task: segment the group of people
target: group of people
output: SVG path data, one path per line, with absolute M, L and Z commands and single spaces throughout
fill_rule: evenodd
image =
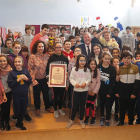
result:
M 28 92 L 29 86 L 33 86 L 33 94 L 35 110 L 35 115 L 40 116 L 40 94 L 42 91 L 45 110 L 50 113 L 54 113 L 54 117 L 57 118 L 61 115 L 66 116 L 63 108 L 64 93 L 67 91 L 69 98 L 70 120 L 67 124 L 66 128 L 70 128 L 73 124 L 77 111 L 79 111 L 79 116 L 81 128 L 84 128 L 89 123 L 90 113 L 90 106 L 92 110 L 92 114 L 90 122 L 90 125 L 94 125 L 96 121 L 96 107 L 100 108 L 100 125 L 108 127 L 110 125 L 111 113 L 111 109 L 115 101 L 115 111 L 114 115 L 115 119 L 118 123 L 118 127 L 124 125 L 125 114 L 128 113 L 128 125 L 133 125 L 135 115 L 137 115 L 136 123 L 140 125 L 140 81 L 139 77 L 140 67 L 140 32 L 137 33 L 137 39 L 131 32 L 131 27 L 126 27 L 126 33 L 119 37 L 119 29 L 114 27 L 109 28 L 108 26 L 102 27 L 100 26 L 98 30 L 93 26 L 86 28 L 78 28 L 73 27 L 70 34 L 67 33 L 66 27 L 57 28 L 53 28 L 51 34 L 49 32 L 49 27 L 47 24 L 43 24 L 41 28 L 41 32 L 35 35 L 32 35 L 32 26 L 25 26 L 25 35 L 18 34 L 20 35 L 16 38 L 7 38 L 4 44 L 1 35 L 0 38 L 0 93 L 1 115 L 1 131 L 5 130 L 9 131 L 10 127 L 9 123 L 10 119 L 10 110 L 11 100 L 13 100 L 13 114 L 12 118 L 17 120 L 16 127 L 26 131 L 26 128 L 23 124 L 23 117 L 28 121 L 32 120 L 27 111 L 28 101 Z M 48 84 L 50 63 L 61 64 L 67 64 L 66 83 L 66 87 L 49 87 Z M 50 106 L 50 91 L 52 94 L 52 98 L 53 110 Z M 106 118 L 104 113 L 106 110 Z

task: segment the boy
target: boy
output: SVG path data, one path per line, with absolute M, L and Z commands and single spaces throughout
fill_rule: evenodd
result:
M 91 26 L 90 28 L 89 26 L 88 31 L 91 35 L 91 38 L 95 37 L 93 35 L 93 30 Z
M 73 58 L 73 51 L 71 49 L 71 42 L 69 40 L 65 40 L 64 45 L 64 50 L 62 52 L 68 59 L 69 60 Z
M 53 28 L 52 30 L 52 34 L 53 35 L 49 36 L 49 45 L 53 45 L 55 37 L 56 37 L 56 28 Z
M 76 34 L 75 39 L 76 37 L 76 42 L 81 42 L 81 38 L 79 34 Z
M 55 53 L 54 45 L 53 47 L 53 45 L 49 45 L 47 49 L 47 51 L 50 57 L 51 56 Z
M 57 37 L 60 37 L 60 35 L 64 35 L 65 39 L 67 40 L 69 38 L 70 34 L 67 33 L 67 28 L 64 26 L 62 26 L 60 30 L 61 33 L 57 35 L 59 36 Z
M 140 83 L 139 76 L 139 70 L 138 66 L 132 64 L 131 62 L 133 57 L 131 52 L 127 51 L 122 54 L 122 60 L 124 63 L 124 65 L 120 67 L 119 71 L 120 83 L 119 90 L 119 94 L 116 94 L 116 97 L 120 97 L 120 121 L 117 126 L 125 125 L 124 124 L 124 122 L 126 110 L 127 110 L 128 113 L 129 125 L 133 125 L 134 117 L 134 113 L 136 101 L 136 97 L 138 93 L 139 89 L 139 81 Z
M 61 35 L 59 36 L 62 42 L 62 44 L 64 44 L 65 38 L 65 36 L 63 35 Z
M 108 46 L 104 46 L 102 50 L 103 54 L 105 52 L 109 52 L 109 47 Z
M 32 30 L 32 27 L 30 26 L 26 26 L 25 29 L 25 36 L 24 34 L 21 38 L 21 45 L 26 46 L 28 47 L 29 53 L 30 54 L 31 54 L 30 49 L 30 45 L 32 41 L 34 36 L 31 34 Z
M 69 39 L 71 43 L 71 50 L 73 51 L 76 46 L 77 46 L 75 37 L 74 36 L 70 36 Z

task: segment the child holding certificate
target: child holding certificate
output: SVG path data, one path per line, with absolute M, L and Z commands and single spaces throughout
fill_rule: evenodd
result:
M 87 67 L 87 60 L 85 55 L 81 54 L 79 55 L 78 56 L 76 62 L 76 67 L 73 68 L 70 75 L 70 82 L 74 87 L 74 91 L 72 99 L 73 99 L 72 102 L 72 106 L 71 119 L 68 123 L 66 127 L 69 129 L 73 124 L 74 122 L 74 118 L 75 118 L 78 106 L 80 106 L 80 121 L 81 128 L 85 128 L 85 124 L 83 120 L 85 109 L 86 102 L 88 93 L 87 90 L 88 92 L 88 86 L 91 80 L 91 73 L 89 69 Z M 79 104 L 80 102 L 80 105 Z

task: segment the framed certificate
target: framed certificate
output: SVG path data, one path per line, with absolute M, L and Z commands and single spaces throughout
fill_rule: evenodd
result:
M 67 68 L 67 65 L 65 64 L 50 64 L 49 75 L 49 86 L 52 87 L 66 87 L 66 74 L 67 70 L 66 72 Z

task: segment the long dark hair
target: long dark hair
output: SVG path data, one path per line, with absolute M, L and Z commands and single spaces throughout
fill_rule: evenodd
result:
M 136 50 L 140 50 L 139 45 L 140 45 L 140 41 L 137 42 Z
M 79 61 L 81 57 L 84 57 L 86 61 L 85 65 L 84 66 L 84 72 L 88 71 L 87 70 L 87 59 L 85 55 L 83 54 L 79 54 L 81 55 L 78 55 L 76 62 L 76 66 L 75 71 L 78 71 L 79 67 Z
M 90 69 L 90 64 L 93 60 L 94 61 L 96 65 L 96 69 L 95 67 L 93 78 L 97 78 L 97 64 L 95 59 L 94 58 L 90 58 L 88 61 L 88 67 L 92 73 L 91 67 Z
M 96 45 L 97 46 L 100 48 L 100 52 L 98 58 L 100 61 L 102 53 L 102 48 L 100 44 L 96 43 L 95 45 L 94 43 L 93 49 Z M 95 58 L 95 56 L 94 49 L 91 53 L 90 58 L 93 58 L 91 57 Z

